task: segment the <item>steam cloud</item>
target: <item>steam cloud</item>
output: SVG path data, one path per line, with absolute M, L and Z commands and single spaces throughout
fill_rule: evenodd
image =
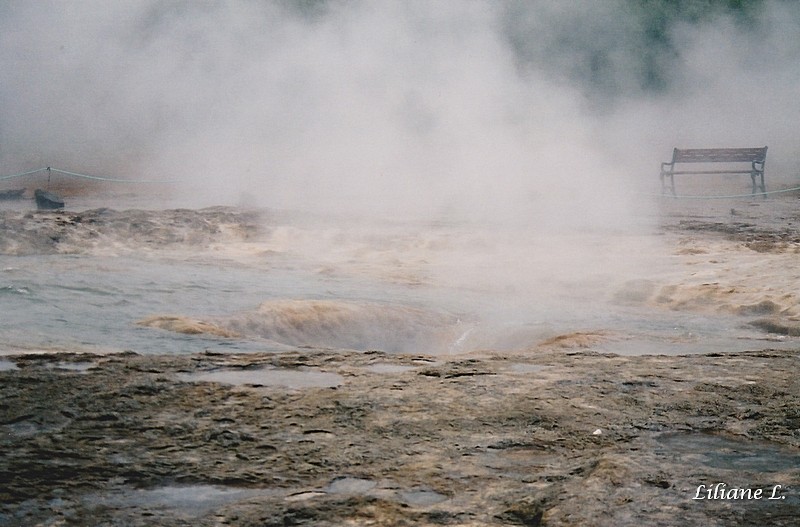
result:
M 788 180 L 796 174 L 800 63 L 800 8 L 793 2 L 764 1 L 748 12 L 747 24 L 721 9 L 695 21 L 679 18 L 653 38 L 653 18 L 642 15 L 649 3 L 629 1 L 586 2 L 376 1 L 195 2 L 144 0 L 113 2 L 88 0 L 75 2 L 7 2 L 0 5 L 0 173 L 51 165 L 86 172 L 145 179 L 181 179 L 207 203 L 236 202 L 245 195 L 265 206 L 367 212 L 436 218 L 451 214 L 479 219 L 518 220 L 573 226 L 626 224 L 631 208 L 656 187 L 658 162 L 667 159 L 673 146 L 770 146 L 768 181 Z

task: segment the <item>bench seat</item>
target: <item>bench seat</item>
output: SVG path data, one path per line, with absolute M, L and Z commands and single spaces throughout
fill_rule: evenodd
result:
M 752 195 L 756 194 L 758 189 L 766 198 L 766 191 L 764 179 L 764 171 L 767 149 L 766 147 L 742 148 L 690 149 L 674 148 L 671 162 L 662 162 L 660 176 L 663 194 L 669 189 L 675 195 L 674 175 L 707 174 L 750 174 L 752 182 Z M 698 169 L 684 168 L 676 171 L 676 164 L 712 164 L 714 163 L 725 163 L 729 165 L 722 169 Z M 743 163 L 749 164 L 748 168 L 733 166 Z

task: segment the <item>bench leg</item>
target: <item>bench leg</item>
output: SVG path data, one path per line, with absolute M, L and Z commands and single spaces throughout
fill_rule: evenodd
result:
M 672 174 L 661 172 L 660 176 L 662 191 L 662 195 L 666 194 L 667 187 L 667 183 L 666 178 L 669 177 L 670 183 L 670 189 L 673 196 L 675 196 L 674 177 Z
M 760 188 L 760 190 L 763 198 L 767 198 L 764 180 L 764 176 L 763 172 L 751 172 L 752 188 L 752 195 L 755 195 Z M 760 184 L 756 181 L 760 176 Z

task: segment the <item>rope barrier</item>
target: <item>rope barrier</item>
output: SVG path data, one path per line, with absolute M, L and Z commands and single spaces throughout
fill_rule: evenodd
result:
M 45 168 L 41 168 L 17 174 L 14 174 L 0 177 L 0 180 L 8 180 L 36 173 L 47 170 L 47 167 L 43 167 Z
M 175 183 L 175 181 L 165 180 L 138 180 L 114 178 L 88 175 L 59 169 L 50 167 L 45 167 L 38 169 L 16 174 L 9 175 L 0 177 L 0 181 L 13 179 L 33 174 L 44 171 L 52 172 L 74 177 L 98 181 L 135 184 L 166 184 Z
M 764 192 L 758 192 L 754 194 L 720 195 L 713 195 L 709 196 L 699 195 L 676 195 L 664 194 L 656 195 L 659 197 L 674 199 L 726 199 L 749 198 L 796 191 L 800 191 L 800 186 L 791 188 Z
M 54 172 L 75 177 L 93 180 L 111 182 L 130 183 L 159 184 L 165 184 L 174 183 L 174 181 L 166 180 L 135 180 L 114 178 L 95 176 L 71 172 L 54 168 L 49 169 Z
M 169 180 L 135 180 L 95 176 L 68 171 L 50 167 L 41 168 L 20 173 L 3 176 L 0 176 L 0 181 L 13 179 L 45 171 L 58 173 L 69 176 L 98 181 L 135 184 L 170 184 L 176 182 Z M 782 193 L 800 191 L 800 186 L 790 188 L 753 194 L 721 195 L 681 195 L 657 194 L 637 194 L 643 196 L 676 199 L 732 199 L 756 197 Z

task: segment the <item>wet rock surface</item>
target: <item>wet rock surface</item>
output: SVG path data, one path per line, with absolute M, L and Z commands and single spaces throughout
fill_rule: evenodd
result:
M 800 214 L 797 210 L 797 198 L 783 200 L 740 202 L 728 210 L 729 203 L 710 203 L 703 201 L 692 203 L 681 201 L 663 204 L 666 214 L 663 222 L 667 228 L 674 232 L 694 232 L 716 235 L 741 243 L 749 249 L 760 253 L 779 252 L 798 252 L 800 241 Z
M 709 349 L 700 338 L 689 338 L 692 355 L 621 356 L 597 351 L 621 351 L 624 334 L 583 326 L 545 338 L 520 340 L 512 351 L 436 355 L 338 351 L 314 341 L 286 341 L 303 347 L 269 353 L 166 355 L 60 353 L 11 355 L 0 362 L 0 526 L 35 525 L 261 525 L 665 525 L 797 525 L 800 509 L 800 387 L 797 377 L 800 350 L 792 345 L 800 320 L 796 266 L 798 251 L 796 199 L 716 208 L 677 202 L 663 216 L 661 233 L 680 271 L 662 278 L 632 279 L 614 294 L 615 302 L 681 312 L 728 314 L 765 335 L 751 352 L 694 354 Z M 304 245 L 302 228 L 265 225 L 252 213 L 218 208 L 168 211 L 5 212 L 0 215 L 0 254 L 17 255 L 136 253 L 176 248 L 208 250 L 218 243 L 247 241 L 271 229 L 268 243 L 251 249 L 257 257 L 279 258 L 283 250 L 320 252 L 316 237 Z M 419 288 L 431 275 L 394 247 L 419 243 L 415 236 L 393 237 L 379 244 L 365 236 L 354 254 L 345 250 L 340 259 L 365 275 Z M 184 334 L 209 334 L 223 340 L 231 329 L 187 316 L 156 316 L 143 324 Z M 282 325 L 255 320 L 256 334 L 272 337 Z M 337 276 L 336 259 L 320 266 L 320 274 Z M 748 494 L 750 499 L 718 499 L 732 493 Z M 352 334 L 352 323 L 339 332 Z
M 800 352 L 764 350 L 730 354 L 625 357 L 591 352 L 591 348 L 543 345 L 522 355 L 488 353 L 446 357 L 305 350 L 271 354 L 170 356 L 58 354 L 10 356 L 14 367 L 0 370 L 0 525 L 674 525 L 677 517 L 688 525 L 795 525 L 800 513 L 800 383 L 795 379 Z M 763 490 L 763 499 L 694 500 L 700 485 Z M 258 381 L 258 372 L 309 372 L 308 382 L 297 384 Z M 318 374 L 338 375 L 336 383 L 314 383 Z
M 181 209 L 168 210 L 157 213 L 146 210 L 117 210 L 102 208 L 79 212 L 65 211 L 0 211 L 0 228 L 4 234 L 0 238 L 0 254 L 21 255 L 44 254 L 79 254 L 101 249 L 107 251 L 111 248 L 134 250 L 153 248 L 201 246 L 216 242 L 233 239 L 242 240 L 253 236 L 258 232 L 259 213 L 225 207 L 213 207 L 199 210 Z

